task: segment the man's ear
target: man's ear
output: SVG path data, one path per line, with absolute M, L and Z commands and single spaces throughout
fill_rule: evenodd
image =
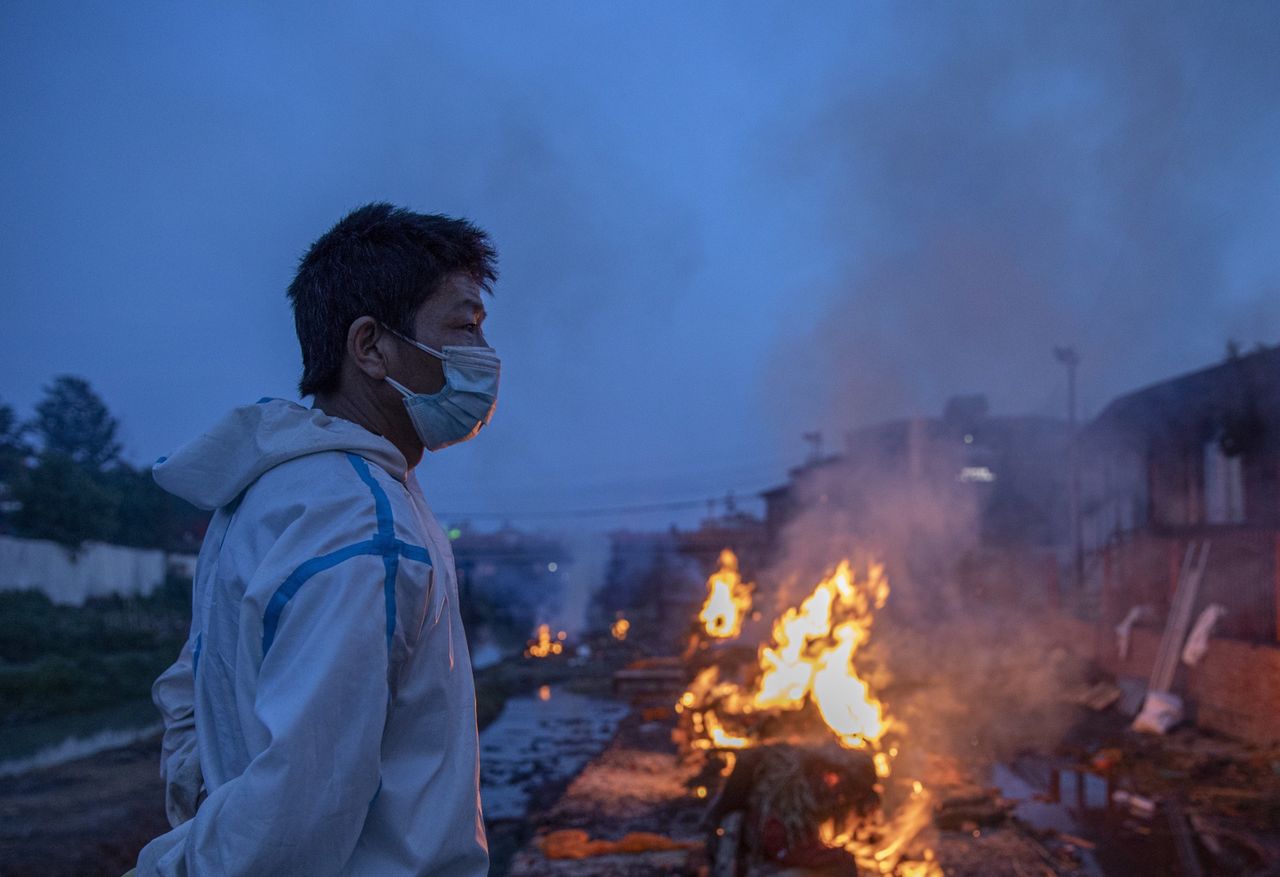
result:
M 383 381 L 388 374 L 388 359 L 383 349 L 388 343 L 389 334 L 372 317 L 362 316 L 353 321 L 349 328 L 346 345 L 346 353 L 356 367 L 369 378 L 376 381 Z

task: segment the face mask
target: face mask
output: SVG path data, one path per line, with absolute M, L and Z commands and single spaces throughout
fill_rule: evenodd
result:
M 404 397 L 404 403 L 416 432 L 426 448 L 434 451 L 471 439 L 489 422 L 496 407 L 500 367 L 500 361 L 492 347 L 446 346 L 439 351 L 394 332 L 398 338 L 443 361 L 445 386 L 435 394 L 415 393 L 388 376 L 386 380 Z

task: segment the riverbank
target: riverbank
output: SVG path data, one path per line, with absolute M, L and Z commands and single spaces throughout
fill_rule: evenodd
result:
M 149 840 L 169 829 L 164 813 L 164 789 L 158 773 L 159 737 L 52 767 L 5 779 L 0 796 L 0 873 L 5 877 L 73 877 L 118 877 L 133 867 L 138 852 Z
M 118 877 L 133 866 L 138 851 L 151 839 L 169 829 L 164 814 L 164 790 L 158 774 L 159 735 L 6 778 L 0 784 L 0 877 Z M 608 691 L 612 660 L 573 665 L 567 660 L 528 661 L 516 658 L 477 672 L 477 707 L 486 759 L 492 766 L 489 782 L 520 786 L 522 806 L 537 809 L 561 791 L 566 781 L 611 737 L 616 720 L 597 698 Z M 522 815 L 491 826 L 495 854 L 510 853 L 523 842 Z M 510 724 L 512 729 L 499 735 L 518 740 L 522 734 L 527 738 L 524 747 L 491 740 L 490 727 Z M 523 760 L 541 767 L 522 773 L 515 766 Z M 558 744 L 549 748 L 530 738 L 539 735 Z M 541 703 L 552 707 L 545 716 L 532 707 Z M 511 804 L 507 800 L 503 813 L 509 817 Z M 544 685 L 549 702 L 539 698 Z M 498 725 L 506 710 L 508 721 Z

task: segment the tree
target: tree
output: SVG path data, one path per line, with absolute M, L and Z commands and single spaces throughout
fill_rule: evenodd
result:
M 13 512 L 19 507 L 15 497 L 21 483 L 27 475 L 27 460 L 31 454 L 31 448 L 25 439 L 26 427 L 20 423 L 12 407 L 5 404 L 0 404 L 0 532 L 8 531 Z
M 14 515 L 14 524 L 18 534 L 30 538 L 52 540 L 71 547 L 78 547 L 84 540 L 109 540 L 117 526 L 119 498 L 90 471 L 65 454 L 46 453 L 41 455 L 38 465 L 24 476 L 15 487 L 14 495 L 22 504 Z
M 39 437 L 43 456 L 61 456 L 91 471 L 103 471 L 118 461 L 121 447 L 116 438 L 118 424 L 101 399 L 83 378 L 63 374 L 45 389 L 45 396 L 36 407 L 36 416 L 29 427 Z
M 26 427 L 20 423 L 12 407 L 6 404 L 0 403 L 0 485 L 12 485 L 18 478 L 25 467 L 26 459 L 31 453 L 31 448 L 25 439 Z

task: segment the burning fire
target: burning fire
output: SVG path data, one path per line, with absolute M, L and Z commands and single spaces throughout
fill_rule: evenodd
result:
M 611 633 L 614 638 L 619 641 L 625 641 L 630 628 L 630 622 L 625 618 L 620 615 L 614 622 L 611 627 Z
M 885 739 L 894 725 L 885 708 L 853 665 L 859 649 L 869 641 L 875 613 L 885 605 L 890 591 L 882 564 L 870 564 L 865 578 L 858 579 L 845 559 L 796 606 L 789 607 L 773 624 L 771 643 L 759 646 L 756 680 L 741 684 L 721 677 L 721 669 L 714 665 L 702 669 L 676 706 L 677 713 L 688 713 L 693 747 L 708 750 L 739 750 L 770 742 L 753 734 L 752 729 L 765 726 L 762 715 L 798 714 L 811 704 L 824 729 L 844 747 L 870 754 L 880 781 L 888 779 L 898 748 Z M 915 780 L 893 819 L 884 824 L 874 845 L 842 826 L 824 826 L 820 839 L 829 846 L 846 848 L 863 866 L 877 873 L 941 874 L 929 852 L 924 863 L 902 861 L 906 847 L 930 822 L 931 800 L 923 785 Z M 707 582 L 711 593 L 700 617 L 711 635 L 732 636 L 739 632 L 741 612 L 751 604 L 748 591 L 745 606 L 731 597 L 738 582 L 735 557 L 727 550 L 722 553 L 722 569 Z
M 525 652 L 525 657 L 543 658 L 553 655 L 557 655 L 563 653 L 563 643 L 567 636 L 567 632 L 559 631 L 553 640 L 548 624 L 539 624 L 535 634 L 535 639 L 530 641 Z
M 842 561 L 832 575 L 822 580 L 798 609 L 791 608 L 773 625 L 774 646 L 761 648 L 760 661 L 763 673 L 752 703 L 758 708 L 800 709 L 808 696 L 814 702 L 827 726 L 847 748 L 874 748 L 887 728 L 882 706 L 853 668 L 853 657 L 857 649 L 868 641 L 874 612 L 883 606 L 889 592 L 881 564 L 871 566 L 866 582 L 856 582 L 847 561 Z M 879 759 L 876 765 L 881 776 L 887 776 L 887 760 Z M 833 617 L 845 619 L 833 625 Z
M 699 617 L 709 636 L 716 638 L 732 638 L 739 634 L 743 617 L 751 607 L 751 585 L 742 582 L 738 569 L 738 560 L 734 553 L 726 548 L 719 554 L 720 569 L 707 580 L 708 595 Z
M 853 657 L 859 647 L 868 641 L 874 612 L 883 606 L 889 592 L 882 565 L 872 565 L 866 581 L 856 581 L 847 561 L 843 561 L 830 576 L 822 580 L 798 608 L 789 608 L 773 627 L 773 644 L 760 649 L 761 676 L 751 701 L 756 709 L 797 710 L 811 699 L 827 726 L 846 748 L 869 748 L 879 755 L 878 743 L 888 727 L 882 706 L 853 668 Z M 887 775 L 887 759 L 878 759 L 877 768 L 882 776 Z

